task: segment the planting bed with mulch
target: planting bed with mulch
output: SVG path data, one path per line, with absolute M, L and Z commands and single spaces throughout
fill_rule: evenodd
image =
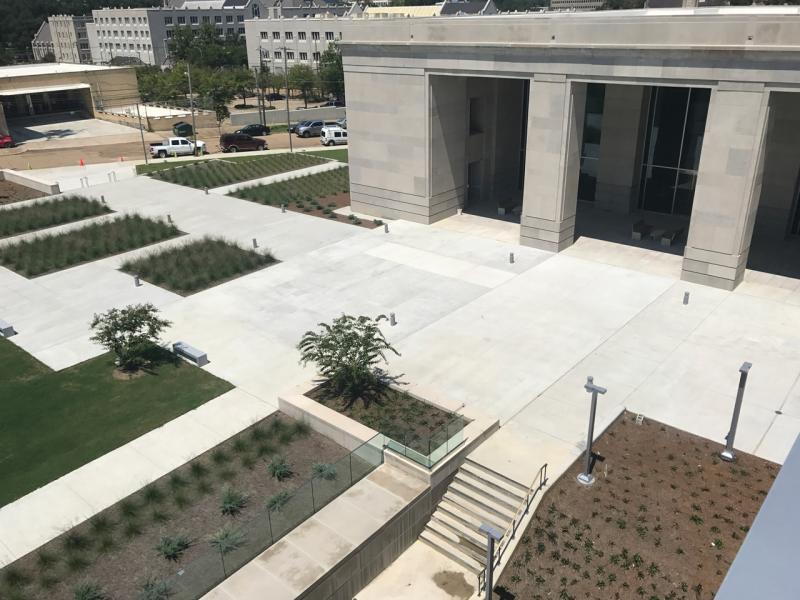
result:
M 8 204 L 21 201 L 44 197 L 46 194 L 34 189 L 5 180 L 0 180 L 0 205 Z
M 381 401 L 372 401 L 368 403 L 358 400 L 350 404 L 344 399 L 326 392 L 323 384 L 304 394 L 316 401 L 361 423 L 426 456 L 448 439 L 464 428 L 468 421 L 464 417 L 441 409 L 418 399 L 405 392 L 389 387 Z
M 62 233 L 37 236 L 29 240 L 23 240 L 0 248 L 0 264 L 27 277 L 34 277 L 153 244 L 182 234 L 173 224 L 162 220 L 155 220 L 135 215 L 127 215 L 120 218 L 90 225 Z
M 29 205 L 3 210 L 0 214 L 0 238 L 8 237 L 81 220 L 92 217 L 112 212 L 109 208 L 98 200 L 86 198 L 82 196 L 67 196 Z
M 267 518 L 256 520 L 265 510 L 265 503 L 282 492 L 288 496 L 316 473 L 315 464 L 328 465 L 348 455 L 347 450 L 282 413 L 276 413 L 247 429 L 45 545 L 0 571 L 0 597 L 15 600 L 74 600 L 76 588 L 83 583 L 98 586 L 109 600 L 163 597 L 143 595 L 142 588 L 148 581 L 167 583 L 175 597 L 186 598 L 192 595 L 193 578 L 220 575 L 220 558 L 210 546 L 208 537 L 223 528 L 238 529 L 247 539 L 257 536 L 253 523 L 266 529 Z M 292 473 L 280 480 L 271 474 L 269 465 L 277 457 L 283 457 Z M 198 582 L 195 590 L 198 598 L 214 580 Z M 178 548 L 170 560 L 157 546 Z M 181 577 L 176 576 L 184 568 L 186 573 Z M 180 589 L 172 584 L 181 580 Z M 92 494 L 88 489 L 77 492 Z
M 626 412 L 600 437 L 593 449 L 600 459 L 593 470 L 598 480 L 590 487 L 582 487 L 575 478 L 584 468 L 580 459 L 547 492 L 513 554 L 497 586 L 499 599 L 535 600 L 548 598 L 583 599 L 707 600 L 713 598 L 754 519 L 779 469 L 778 465 L 740 452 L 736 463 L 727 463 L 719 459 L 720 444 L 646 419 L 638 426 L 634 415 Z
M 184 245 L 153 252 L 145 256 L 127 261 L 122 265 L 121 270 L 133 275 L 138 275 L 148 282 L 182 295 L 189 295 L 273 264 L 277 260 L 267 251 L 258 252 L 242 248 L 235 244 L 219 238 L 207 237 Z
M 257 185 L 240 189 L 230 194 L 239 198 L 277 207 L 286 205 L 287 210 L 350 223 L 371 229 L 382 225 L 382 220 L 365 221 L 354 216 L 345 217 L 334 212 L 338 208 L 350 206 L 349 185 L 349 169 L 345 167 L 330 171 L 297 177 L 287 180 L 265 185 Z
M 239 182 L 260 178 L 309 167 L 324 163 L 324 159 L 304 153 L 287 153 L 249 158 L 240 158 L 236 160 L 216 159 L 202 161 L 152 172 L 149 176 L 159 180 L 199 189 L 219 187 Z

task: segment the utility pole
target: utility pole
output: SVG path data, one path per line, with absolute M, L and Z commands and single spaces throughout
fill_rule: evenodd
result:
M 285 99 L 286 107 L 287 129 L 287 133 L 289 138 L 290 152 L 291 154 L 293 151 L 293 145 L 290 120 L 289 99 L 288 69 L 287 62 L 287 58 L 286 54 L 287 50 L 285 46 L 283 48 L 284 71 L 284 75 L 286 94 Z
M 136 106 L 141 138 L 142 146 L 146 165 L 149 164 L 148 154 L 146 148 L 143 132 L 142 121 L 139 107 L 139 103 L 137 102 Z

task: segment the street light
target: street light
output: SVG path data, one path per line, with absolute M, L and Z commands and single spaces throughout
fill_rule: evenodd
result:
M 591 472 L 592 444 L 598 394 L 604 394 L 607 392 L 606 388 L 601 387 L 594 384 L 592 376 L 588 376 L 584 389 L 591 394 L 591 405 L 585 457 L 585 471 L 577 476 L 577 481 L 583 485 L 589 486 L 594 483 L 595 479 Z
M 733 462 L 736 457 L 733 446 L 736 432 L 746 383 L 749 371 L 753 365 L 749 362 L 744 362 L 740 368 L 740 378 L 731 425 L 729 432 L 726 436 L 726 449 L 719 455 L 722 459 L 728 462 Z
M 285 45 L 283 47 L 284 75 L 286 94 L 285 99 L 287 123 L 287 133 L 289 138 L 290 152 L 291 154 L 293 151 L 293 144 L 291 131 L 289 103 L 288 71 L 287 54 L 287 49 Z
M 503 536 L 503 532 L 490 524 L 482 523 L 478 530 L 487 536 L 487 551 L 485 584 L 485 600 L 492 600 L 494 558 L 494 548 L 495 542 L 499 541 Z

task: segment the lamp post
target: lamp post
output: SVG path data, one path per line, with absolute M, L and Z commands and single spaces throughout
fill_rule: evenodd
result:
M 494 548 L 495 542 L 500 540 L 504 533 L 488 523 L 482 523 L 479 528 L 480 532 L 484 533 L 487 538 L 487 551 L 485 585 L 485 600 L 492 600 L 494 558 Z
M 187 61 L 187 69 L 186 74 L 188 78 L 189 91 L 190 99 L 190 108 L 192 121 L 193 137 L 193 150 L 196 155 L 197 149 L 197 135 L 195 121 L 194 103 L 193 98 L 192 83 L 190 67 L 190 63 Z
M 744 392 L 748 375 L 752 365 L 750 362 L 744 362 L 739 370 L 740 374 L 740 379 L 730 429 L 726 437 L 726 449 L 719 455 L 722 459 L 728 462 L 733 462 L 736 458 L 735 452 L 733 446 L 739 418 Z
M 584 389 L 591 394 L 591 403 L 589 423 L 586 447 L 585 464 L 585 471 L 577 476 L 577 481 L 583 485 L 589 486 L 594 483 L 595 479 L 591 472 L 592 444 L 598 394 L 604 394 L 608 391 L 605 388 L 595 385 L 592 376 L 588 376 Z
M 143 131 L 142 121 L 140 111 L 139 104 L 137 101 L 136 108 L 139 125 L 142 145 L 145 162 L 146 165 L 149 164 L 148 154 L 146 148 Z

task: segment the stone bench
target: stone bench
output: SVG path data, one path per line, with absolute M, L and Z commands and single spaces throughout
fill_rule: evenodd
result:
M 7 338 L 17 334 L 12 325 L 1 319 L 0 320 L 0 336 Z
M 639 220 L 632 225 L 631 239 L 634 241 L 640 241 L 649 233 L 652 228 L 643 220 Z
M 683 228 L 677 228 L 673 230 L 667 230 L 662 233 L 660 241 L 661 245 L 665 247 L 670 247 L 673 243 L 679 239 L 683 232 Z
M 187 344 L 179 341 L 173 344 L 173 352 L 177 355 L 201 367 L 209 363 L 206 353 Z

